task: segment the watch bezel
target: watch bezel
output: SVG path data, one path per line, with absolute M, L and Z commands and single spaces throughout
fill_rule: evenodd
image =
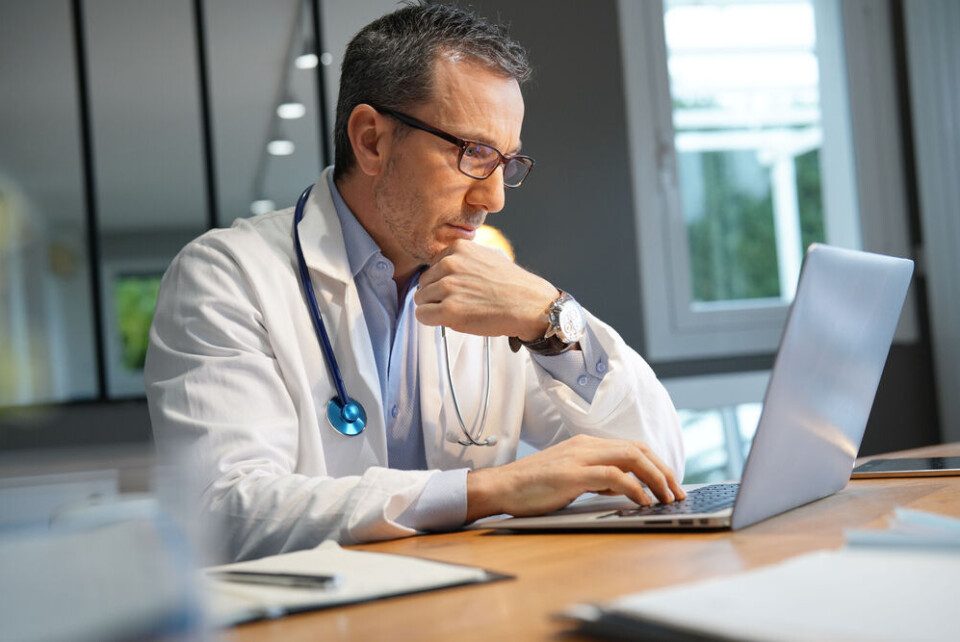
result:
M 585 332 L 586 322 L 582 307 L 574 298 L 560 289 L 560 294 L 550 305 L 548 317 L 549 326 L 544 338 L 555 336 L 560 340 L 569 345 L 575 344 L 581 340 Z M 576 314 L 579 322 L 576 336 L 571 336 L 564 330 L 562 318 L 566 314 Z

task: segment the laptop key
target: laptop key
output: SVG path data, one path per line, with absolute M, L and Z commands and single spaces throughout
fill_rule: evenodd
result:
M 627 517 L 651 515 L 682 515 L 698 513 L 709 513 L 733 506 L 740 483 L 727 483 L 706 486 L 688 492 L 686 499 L 681 501 L 668 504 L 657 504 L 650 506 L 642 506 L 631 509 L 623 509 L 610 514 L 609 516 Z

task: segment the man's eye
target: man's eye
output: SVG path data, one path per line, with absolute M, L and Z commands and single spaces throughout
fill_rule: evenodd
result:
M 481 145 L 472 144 L 467 146 L 464 152 L 464 155 L 471 158 L 480 158 L 484 156 L 484 150 Z

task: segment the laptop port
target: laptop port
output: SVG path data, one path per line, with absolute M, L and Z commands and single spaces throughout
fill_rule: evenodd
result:
M 682 525 L 693 525 L 695 520 L 691 519 L 680 519 L 679 522 Z

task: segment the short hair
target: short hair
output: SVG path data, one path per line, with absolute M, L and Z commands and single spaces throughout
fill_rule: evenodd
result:
M 421 2 L 401 8 L 374 21 L 357 33 L 348 45 L 343 59 L 334 131 L 335 153 L 335 179 L 351 171 L 357 162 L 349 139 L 347 127 L 351 113 L 357 105 L 365 103 L 388 109 L 401 111 L 413 105 L 425 102 L 432 96 L 434 63 L 440 55 L 450 55 L 475 62 L 492 71 L 523 84 L 530 76 L 531 70 L 525 49 L 509 37 L 502 26 L 490 23 L 463 9 L 443 4 L 426 4 Z

